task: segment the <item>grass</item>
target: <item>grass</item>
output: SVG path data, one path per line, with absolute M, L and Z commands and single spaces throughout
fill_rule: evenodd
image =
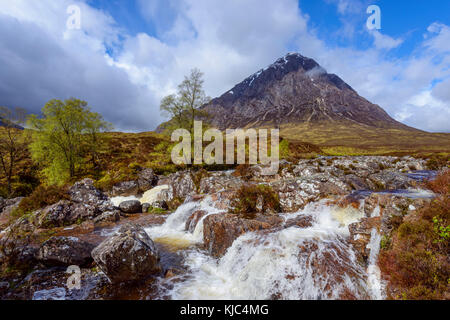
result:
M 278 194 L 272 190 L 271 186 L 263 185 L 244 185 L 236 191 L 234 199 L 232 202 L 230 212 L 249 219 L 253 219 L 258 212 L 264 213 L 271 212 L 279 212 L 281 208 Z

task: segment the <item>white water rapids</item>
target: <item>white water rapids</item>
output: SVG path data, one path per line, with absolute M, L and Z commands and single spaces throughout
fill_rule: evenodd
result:
M 284 215 L 285 222 L 303 215 L 313 216 L 313 225 L 307 228 L 291 227 L 271 232 L 245 234 L 237 239 L 222 258 L 216 259 L 193 245 L 203 242 L 203 218 L 197 225 L 193 233 L 185 231 L 186 221 L 195 210 L 205 210 L 209 215 L 219 213 L 209 197 L 199 203 L 188 203 L 180 206 L 176 212 L 170 215 L 163 225 L 146 229 L 151 238 L 158 242 L 171 244 L 179 247 L 188 271 L 185 275 L 159 280 L 161 287 L 168 289 L 163 294 L 173 299 L 292 299 L 338 299 L 342 298 L 371 299 L 383 299 L 379 270 L 376 264 L 381 236 L 374 229 L 370 242 L 371 252 L 367 270 L 359 264 L 352 247 L 348 242 L 349 233 L 348 225 L 359 220 L 365 215 L 359 210 L 351 208 L 342 209 L 328 206 L 323 202 L 311 204 L 297 213 Z

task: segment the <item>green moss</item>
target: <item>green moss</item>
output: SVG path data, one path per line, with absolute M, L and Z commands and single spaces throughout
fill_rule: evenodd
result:
M 156 214 L 165 214 L 168 212 L 165 210 L 160 208 L 150 207 L 149 207 L 147 211 L 147 213 Z

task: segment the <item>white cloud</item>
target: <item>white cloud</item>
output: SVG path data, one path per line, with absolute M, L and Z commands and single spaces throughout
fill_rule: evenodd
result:
M 450 26 L 436 23 L 430 26 L 415 54 L 408 58 L 399 60 L 387 58 L 386 52 L 401 45 L 403 39 L 396 39 L 373 31 L 374 47 L 364 50 L 327 46 L 308 26 L 308 17 L 300 12 L 297 0 L 230 0 L 226 1 L 198 0 L 139 1 L 142 9 L 156 29 L 157 38 L 145 33 L 130 36 L 105 12 L 92 8 L 83 1 L 15 0 L 13 6 L 10 1 L 0 0 L 0 62 L 2 69 L 0 76 L 0 89 L 1 103 L 28 107 L 36 112 L 50 98 L 75 96 L 86 99 L 120 129 L 151 130 L 162 120 L 159 113 L 159 101 L 165 95 L 172 92 L 191 68 L 197 67 L 205 72 L 205 84 L 207 93 L 212 96 L 220 95 L 245 78 L 293 49 L 316 60 L 330 72 L 338 74 L 363 96 L 386 109 L 392 116 L 422 129 L 434 131 L 450 131 L 450 124 L 436 117 L 437 112 L 448 119 L 450 74 Z M 67 6 L 76 2 L 82 9 L 82 31 L 66 31 Z M 329 0 L 336 2 L 340 14 L 353 14 L 355 9 L 347 0 Z M 118 53 L 113 58 L 105 54 L 106 46 L 115 48 Z M 364 8 L 367 1 L 358 1 L 358 9 Z M 444 80 L 434 87 L 430 85 L 438 79 Z
M 374 30 L 370 32 L 373 36 L 374 38 L 374 42 L 377 49 L 386 49 L 388 50 L 396 48 L 402 44 L 403 43 L 403 39 L 395 39 L 387 35 L 385 35 L 376 30 Z

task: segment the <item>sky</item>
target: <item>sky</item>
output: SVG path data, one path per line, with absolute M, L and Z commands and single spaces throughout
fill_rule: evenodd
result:
M 153 131 L 164 119 L 159 110 L 160 101 L 164 96 L 176 92 L 177 86 L 192 68 L 199 68 L 204 74 L 206 93 L 212 97 L 219 96 L 247 77 L 290 52 L 297 52 L 314 59 L 329 72 L 337 74 L 362 96 L 385 109 L 393 118 L 413 127 L 432 132 L 450 132 L 450 1 L 443 0 L 226 0 L 0 0 L 0 105 L 10 107 L 19 106 L 37 114 L 48 100 L 76 97 L 87 101 L 93 110 L 100 113 L 120 131 Z M 380 29 L 369 30 L 366 23 L 373 13 L 366 13 L 369 5 L 378 5 L 381 14 Z

